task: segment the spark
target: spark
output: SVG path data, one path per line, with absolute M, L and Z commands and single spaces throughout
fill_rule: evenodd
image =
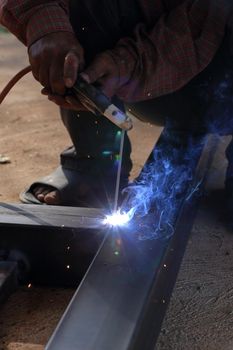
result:
M 32 284 L 30 282 L 27 287 L 30 289 L 32 286 Z

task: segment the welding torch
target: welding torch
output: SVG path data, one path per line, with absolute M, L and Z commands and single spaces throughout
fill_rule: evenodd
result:
M 79 77 L 74 85 L 70 90 L 71 94 L 74 96 L 76 96 L 80 103 L 90 111 L 97 115 L 103 115 L 113 123 L 123 130 L 127 131 L 133 128 L 133 126 L 131 118 L 114 104 L 112 102 L 104 93 L 92 84 L 89 84 L 80 77 Z
M 76 97 L 81 104 L 90 111 L 97 115 L 103 115 L 113 123 L 123 130 L 127 131 L 128 130 L 132 129 L 133 124 L 131 118 L 124 112 L 117 107 L 102 91 L 92 84 L 88 84 L 80 75 L 73 87 L 67 90 L 67 94 Z M 6 86 L 0 94 L 0 105 L 4 99 L 15 84 L 25 75 L 31 71 L 31 67 L 28 66 L 15 75 Z

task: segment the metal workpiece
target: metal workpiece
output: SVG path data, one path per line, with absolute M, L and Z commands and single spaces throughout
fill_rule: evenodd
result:
M 210 137 L 203 145 L 193 181 L 193 186 L 199 185 L 191 197 L 184 196 L 182 204 L 179 208 L 173 234 L 164 238 L 145 240 L 140 239 L 144 233 L 146 217 L 141 221 L 134 220 L 128 225 L 121 228 L 110 228 L 84 278 L 50 340 L 46 346 L 46 350 L 139 350 L 154 350 L 164 316 L 176 279 L 195 216 L 199 197 L 211 161 L 216 147 L 216 142 Z
M 44 285 L 64 287 L 77 287 L 96 253 L 104 237 L 106 226 L 102 220 L 105 216 L 103 211 L 99 209 L 77 208 L 68 207 L 32 205 L 24 204 L 13 204 L 1 203 L 0 208 L 0 250 L 5 261 L 13 261 L 20 265 L 19 274 L 21 283 L 32 283 L 38 285 Z
M 75 228 L 76 229 L 99 229 L 104 227 L 104 218 L 106 214 L 106 211 L 102 209 L 59 206 L 36 205 L 30 204 L 18 204 L 0 203 L 0 227 L 13 226 L 17 225 L 29 227 L 41 226 L 41 228 L 46 227 L 69 229 Z

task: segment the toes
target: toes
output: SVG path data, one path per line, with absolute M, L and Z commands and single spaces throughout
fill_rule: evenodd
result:
M 51 205 L 59 205 L 60 203 L 60 199 L 59 192 L 56 190 L 52 190 L 54 191 L 51 191 L 44 196 L 44 199 L 43 199 L 46 204 Z
M 47 193 L 52 191 L 53 189 L 51 187 L 47 186 L 37 186 L 39 187 L 35 187 L 33 190 L 33 194 L 36 196 L 41 195 L 39 194 L 43 195 L 46 195 Z
M 44 202 L 44 195 L 43 194 L 39 194 L 37 196 L 36 194 L 36 198 L 41 202 Z
M 43 188 L 45 187 L 37 186 L 39 187 L 35 187 L 32 192 L 33 192 L 34 195 L 39 201 L 44 202 L 44 196 L 48 190 L 48 188 Z
M 46 186 L 46 185 L 44 186 L 37 186 L 33 189 L 33 193 L 34 195 L 40 202 L 52 205 L 56 205 L 60 203 L 59 195 L 58 191 L 54 190 L 54 188 L 50 186 Z

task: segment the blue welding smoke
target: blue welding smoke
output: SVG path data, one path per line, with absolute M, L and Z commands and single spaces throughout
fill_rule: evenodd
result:
M 198 81 L 193 90 L 202 107 L 201 112 L 203 116 L 199 130 L 203 132 L 203 136 L 195 136 L 194 133 L 182 132 L 166 126 L 159 143 L 154 150 L 150 161 L 143 171 L 141 175 L 134 184 L 126 189 L 127 197 L 125 204 L 129 218 L 138 218 L 142 225 L 142 230 L 141 239 L 152 239 L 160 237 L 168 237 L 172 235 L 179 210 L 183 203 L 191 198 L 198 190 L 202 180 L 198 180 L 195 184 L 194 177 L 195 169 L 203 146 L 204 138 L 204 134 L 227 135 L 233 135 L 233 76 L 232 61 L 229 66 L 226 59 L 226 65 L 214 70 L 214 74 L 210 73 L 205 81 Z M 233 141 L 228 148 L 227 153 L 229 164 L 227 176 L 233 176 Z
M 154 150 L 151 158 L 136 182 L 125 190 L 127 196 L 126 205 L 129 217 L 139 219 L 141 227 L 140 239 L 152 239 L 160 237 L 170 237 L 173 233 L 174 227 L 178 212 L 184 200 L 188 200 L 197 190 L 200 183 L 193 186 L 193 179 L 196 166 L 199 158 L 203 143 L 203 137 L 195 137 L 167 129 L 164 130 L 159 143 Z
M 229 72 L 225 73 L 224 77 L 217 83 L 212 87 L 213 91 L 211 95 L 208 100 L 208 104 L 209 106 L 208 111 L 206 117 L 206 122 L 208 125 L 208 131 L 215 134 L 222 135 L 228 135 L 233 133 L 233 72 Z

